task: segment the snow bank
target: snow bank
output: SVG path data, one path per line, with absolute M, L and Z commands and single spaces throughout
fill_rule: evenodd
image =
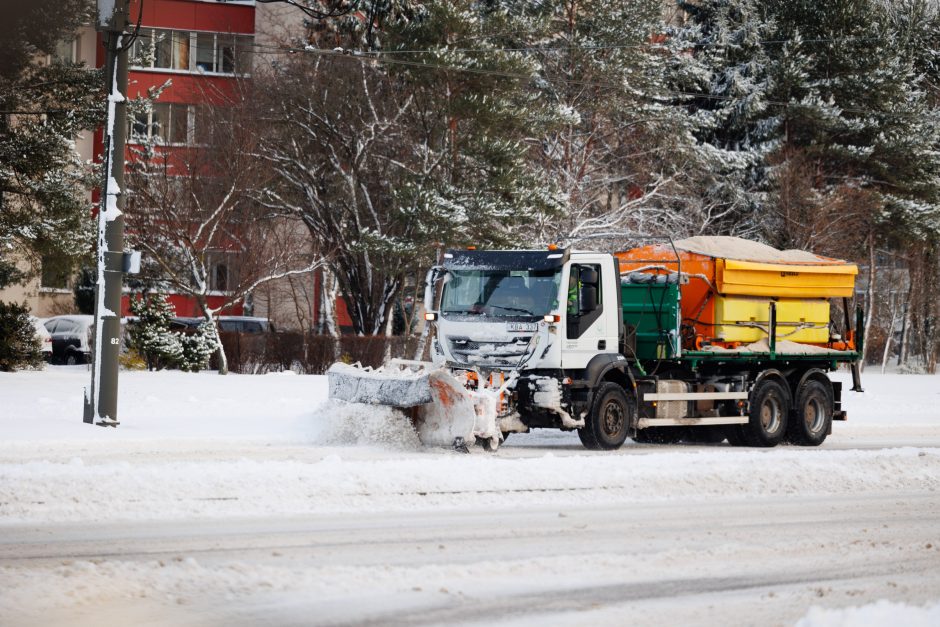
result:
M 441 508 L 502 507 L 509 505 L 596 505 L 677 500 L 766 497 L 791 494 L 835 496 L 848 493 L 891 494 L 940 491 L 940 449 L 912 449 L 827 451 L 783 448 L 769 451 L 723 449 L 705 452 L 668 450 L 650 455 L 589 455 L 508 459 L 495 455 L 428 452 L 389 459 L 346 459 L 334 451 L 316 461 L 240 459 L 236 460 L 86 463 L 78 457 L 65 463 L 45 461 L 0 464 L 0 523 L 95 520 L 249 516 L 350 512 L 409 511 Z M 349 432 L 341 436 L 353 439 L 363 436 Z
M 887 625 L 902 625 L 906 627 L 935 627 L 940 624 L 940 602 L 924 607 L 915 607 L 899 603 L 893 603 L 886 600 L 880 600 L 874 603 L 859 607 L 851 607 L 839 609 L 827 609 L 815 606 L 810 609 L 806 616 L 797 622 L 796 627 L 881 627 Z

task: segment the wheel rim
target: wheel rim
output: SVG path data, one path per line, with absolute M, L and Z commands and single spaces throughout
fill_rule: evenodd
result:
M 624 412 L 620 404 L 615 401 L 611 401 L 606 404 L 603 419 L 603 425 L 605 433 L 609 436 L 613 436 L 619 434 L 624 425 Z
M 770 433 L 777 431 L 781 422 L 781 410 L 779 400 L 774 396 L 768 396 L 761 405 L 760 414 L 760 423 L 765 432 Z
M 820 430 L 825 420 L 824 410 L 821 403 L 818 398 L 809 398 L 804 406 L 804 421 L 809 432 L 814 433 Z

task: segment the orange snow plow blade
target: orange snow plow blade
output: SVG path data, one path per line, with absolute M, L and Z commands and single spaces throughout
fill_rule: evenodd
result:
M 462 447 L 479 441 L 492 450 L 499 446 L 500 432 L 497 426 L 497 415 L 501 390 L 485 389 L 467 389 L 467 374 L 455 376 L 448 371 L 429 363 L 393 360 L 388 366 L 373 370 L 356 365 L 337 363 L 328 370 L 329 398 L 349 402 L 397 407 L 408 411 L 420 440 L 425 445 Z

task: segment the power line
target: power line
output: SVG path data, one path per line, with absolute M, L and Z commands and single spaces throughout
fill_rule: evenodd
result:
M 463 48 L 443 48 L 419 50 L 389 51 L 365 51 L 340 48 L 330 49 L 315 48 L 311 46 L 299 47 L 271 45 L 253 42 L 247 46 L 258 52 L 276 55 L 309 54 L 369 61 L 383 64 L 472 74 L 529 81 L 543 79 L 550 83 L 619 90 L 630 89 L 628 85 L 609 82 L 556 77 L 549 78 L 515 72 L 394 58 L 395 54 L 435 54 L 455 52 L 475 52 L 486 53 L 509 52 L 543 52 L 573 50 L 596 50 L 663 47 L 658 44 L 647 43 L 639 44 L 603 46 L 492 48 L 483 49 Z M 745 97 L 727 96 L 715 94 L 674 90 L 664 90 L 658 94 L 638 94 L 643 97 L 654 101 L 667 97 L 721 101 L 734 101 Z M 885 39 L 874 37 L 846 37 L 842 38 L 820 38 L 801 40 L 787 39 L 755 41 L 762 44 L 806 43 L 820 43 L 850 41 L 873 41 Z M 840 111 L 864 115 L 875 114 L 903 117 L 915 114 L 892 111 L 879 111 L 850 107 L 839 107 Z M 764 105 L 786 108 L 811 106 L 795 102 L 761 100 Z M 169 70 L 173 68 L 143 68 L 152 71 Z

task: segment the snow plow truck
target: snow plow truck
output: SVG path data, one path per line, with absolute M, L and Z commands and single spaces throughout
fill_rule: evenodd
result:
M 844 364 L 852 369 L 853 391 L 862 392 L 858 366 L 862 344 L 860 307 L 852 320 L 849 306 L 858 269 L 854 264 L 801 251 L 784 251 L 735 237 L 695 237 L 678 241 L 665 241 L 611 254 L 552 248 L 545 250 L 450 250 L 443 255 L 443 263 L 428 272 L 425 294 L 426 320 L 432 329 L 431 362 L 395 360 L 375 370 L 339 363 L 329 369 L 330 397 L 349 402 L 396 406 L 411 416 L 422 443 L 460 448 L 477 443 L 493 451 L 511 434 L 537 428 L 576 430 L 585 448 L 618 449 L 627 438 L 652 443 L 729 441 L 734 446 L 771 447 L 783 442 L 816 447 L 830 435 L 833 421 L 845 420 L 842 384 L 827 375 Z M 841 297 L 843 315 L 837 324 L 831 318 L 831 302 Z

